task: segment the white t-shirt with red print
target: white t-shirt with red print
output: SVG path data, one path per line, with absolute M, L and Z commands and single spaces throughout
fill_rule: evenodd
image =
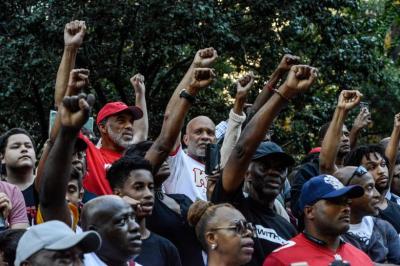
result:
M 175 152 L 171 153 L 167 161 L 169 165 L 171 173 L 170 176 L 163 184 L 165 192 L 171 194 L 183 194 L 189 197 L 193 202 L 199 199 L 203 200 L 207 200 L 206 191 L 207 193 L 207 176 L 205 172 L 205 165 L 186 154 L 180 145 Z

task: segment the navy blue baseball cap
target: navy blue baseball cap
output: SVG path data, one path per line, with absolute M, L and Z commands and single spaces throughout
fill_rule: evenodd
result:
M 267 158 L 273 156 L 274 161 L 275 160 L 280 160 L 286 163 L 287 166 L 291 166 L 295 164 L 295 161 L 292 156 L 291 156 L 284 152 L 280 146 L 273 142 L 269 141 L 263 141 L 265 142 L 261 142 L 257 149 L 252 158 L 252 160 L 257 160 L 263 158 Z
M 364 193 L 364 189 L 360 186 L 357 185 L 345 186 L 336 178 L 330 175 L 320 175 L 310 179 L 303 185 L 300 196 L 299 203 L 300 210 L 304 210 L 305 206 L 310 206 L 314 204 L 318 201 L 322 199 L 327 199 L 327 200 L 345 196 L 349 198 L 356 198 L 361 197 Z

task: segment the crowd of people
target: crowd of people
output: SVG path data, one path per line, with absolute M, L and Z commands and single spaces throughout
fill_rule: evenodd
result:
M 155 140 L 148 139 L 149 124 L 144 77 L 138 73 L 130 79 L 135 95 L 135 106 L 129 106 L 122 102 L 107 102 L 95 116 L 99 134 L 96 139 L 85 126 L 95 101 L 94 95 L 82 93 L 88 83 L 90 72 L 86 69 L 75 69 L 75 60 L 86 33 L 85 21 L 71 21 L 64 28 L 64 50 L 56 79 L 54 102 L 57 114 L 38 162 L 35 143 L 29 133 L 21 128 L 11 128 L 0 136 L 1 179 L 0 186 L 0 265 L 70 265 L 109 266 L 132 265 L 157 266 L 316 265 L 400 265 L 400 157 L 397 152 L 400 136 L 400 114 L 394 116 L 392 134 L 377 144 L 357 145 L 359 134 L 372 122 L 368 107 L 362 107 L 350 130 L 345 125 L 348 113 L 359 105 L 363 96 L 358 90 L 344 90 L 340 92 L 332 119 L 319 129 L 319 146 L 312 149 L 300 163 L 271 140 L 271 128 L 276 117 L 298 94 L 308 92 L 318 77 L 318 69 L 300 64 L 301 58 L 293 55 L 285 55 L 253 103 L 246 103 L 246 97 L 256 78 L 251 71 L 236 82 L 235 102 L 226 120 L 216 125 L 206 114 L 192 118 L 184 125 L 190 107 L 196 104 L 196 95 L 207 88 L 216 77 L 212 65 L 219 56 L 214 48 L 198 49 L 190 66 L 172 95 L 165 110 L 161 131 Z M 185 133 L 181 137 L 181 130 L 185 125 Z

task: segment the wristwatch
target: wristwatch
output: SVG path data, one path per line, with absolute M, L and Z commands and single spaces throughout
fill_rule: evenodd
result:
M 184 98 L 189 101 L 189 103 L 193 104 L 191 105 L 195 104 L 196 100 L 196 98 L 188 93 L 187 93 L 186 89 L 182 89 L 179 95 L 179 97 Z

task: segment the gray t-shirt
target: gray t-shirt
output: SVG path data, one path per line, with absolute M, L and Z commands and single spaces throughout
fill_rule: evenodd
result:
M 400 238 L 393 226 L 385 220 L 371 216 L 367 216 L 363 218 L 361 223 L 357 224 L 351 224 L 349 230 L 342 236 L 344 240 L 365 252 L 374 262 L 381 263 L 389 263 L 400 264 Z

